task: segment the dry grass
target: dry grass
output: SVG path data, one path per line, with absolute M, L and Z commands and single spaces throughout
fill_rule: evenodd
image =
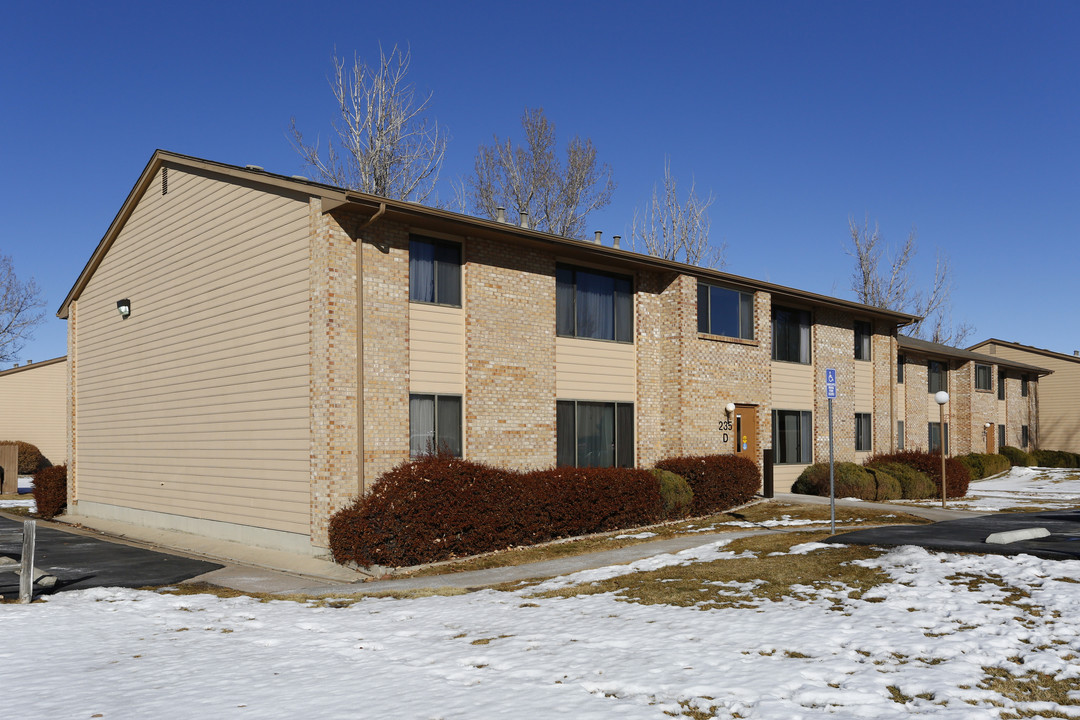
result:
M 467 594 L 469 589 L 450 587 L 425 588 L 395 591 L 391 590 L 366 593 L 350 593 L 346 596 L 327 596 L 296 593 L 280 594 L 243 591 L 202 583 L 182 583 L 177 585 L 161 586 L 147 586 L 138 589 L 166 594 L 182 596 L 207 594 L 221 598 L 250 597 L 262 602 L 283 601 L 302 603 L 315 607 L 325 607 L 340 608 L 347 607 L 368 598 L 380 598 L 411 599 L 435 596 L 449 596 Z
M 764 501 L 732 511 L 690 520 L 567 540 L 563 540 L 534 546 L 514 548 L 455 561 L 434 564 L 401 571 L 399 576 L 420 577 L 525 564 L 621 548 L 642 543 L 693 534 L 729 532 L 746 529 L 735 525 L 724 525 L 733 522 L 763 523 L 773 520 L 789 519 L 828 522 L 830 518 L 829 506 L 814 504 L 789 504 L 773 501 Z M 842 524 L 845 530 L 868 525 L 906 524 L 926 524 L 930 521 L 913 515 L 854 507 L 838 507 L 836 511 L 838 525 Z M 622 535 L 632 535 L 647 531 L 655 534 L 647 538 L 616 537 Z
M 1080 690 L 1080 683 L 1075 678 L 1057 679 L 1052 675 L 1032 670 L 1017 675 L 1005 668 L 997 667 L 984 667 L 985 678 L 978 684 L 980 689 L 992 691 L 1018 703 L 1047 702 L 1067 706 L 1075 706 L 1075 702 L 1068 693 Z M 1036 712 L 1022 709 L 1004 710 L 1000 716 L 1004 720 L 1035 717 L 1044 718 L 1070 718 L 1074 716 L 1054 711 L 1042 711 Z
M 586 594 L 615 593 L 618 599 L 645 604 L 663 604 L 704 609 L 757 607 L 762 601 L 777 601 L 784 598 L 809 599 L 843 589 L 843 597 L 838 597 L 833 609 L 842 610 L 840 602 L 844 598 L 861 598 L 866 591 L 890 581 L 889 576 L 880 570 L 854 565 L 851 561 L 878 557 L 883 551 L 864 546 L 836 546 L 801 555 L 770 555 L 770 553 L 785 553 L 795 544 L 826 539 L 829 534 L 821 531 L 810 533 L 789 533 L 742 538 L 726 546 L 727 551 L 754 553 L 749 557 L 674 566 L 612 578 L 603 581 L 536 593 L 540 597 L 567 597 Z

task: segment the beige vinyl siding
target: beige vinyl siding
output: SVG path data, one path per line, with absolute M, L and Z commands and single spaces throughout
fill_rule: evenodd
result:
M 853 399 L 856 412 L 873 413 L 874 409 L 873 363 L 869 362 L 855 361 L 853 365 Z
M 790 492 L 792 486 L 802 472 L 809 466 L 806 464 L 776 464 L 774 467 L 774 491 L 785 493 Z
M 0 440 L 19 440 L 33 444 L 54 464 L 65 463 L 67 454 L 66 421 L 67 366 L 64 358 L 56 360 L 43 362 L 0 373 Z
M 170 168 L 168 194 L 160 194 L 160 178 L 151 184 L 77 301 L 77 455 L 78 500 L 308 535 L 310 518 L 309 218 L 306 198 L 290 198 Z M 132 317 L 121 320 L 114 305 L 119 298 L 131 299 Z
M 1038 442 L 1041 449 L 1080 452 L 1080 358 L 1074 359 L 1063 358 L 1041 353 L 1035 353 L 994 344 L 994 354 L 1003 359 L 1044 368 L 1054 372 L 1038 379 Z M 977 352 L 989 353 L 989 345 L 976 348 Z M 1017 390 L 1017 401 L 1027 402 L 1028 398 L 1021 398 Z
M 410 390 L 417 393 L 442 393 L 460 395 L 464 394 L 464 336 L 465 322 L 463 309 L 418 303 L 409 303 L 410 322 L 409 334 Z
M 636 364 L 633 344 L 601 341 L 564 337 L 556 337 L 556 395 L 557 399 L 620 402 L 634 402 L 636 398 Z
M 773 361 L 771 369 L 772 406 L 777 409 L 802 410 L 814 410 L 814 370 L 813 365 Z

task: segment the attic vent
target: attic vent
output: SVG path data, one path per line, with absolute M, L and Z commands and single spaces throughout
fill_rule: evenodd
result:
M 163 166 L 162 170 L 161 183 L 161 193 L 163 196 L 167 194 L 168 190 L 168 168 Z

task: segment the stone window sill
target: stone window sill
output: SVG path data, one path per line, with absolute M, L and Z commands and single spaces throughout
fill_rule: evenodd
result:
M 760 347 L 760 342 L 756 340 L 748 340 L 726 336 L 697 332 L 697 339 L 715 342 L 720 342 L 747 346 L 752 347 Z

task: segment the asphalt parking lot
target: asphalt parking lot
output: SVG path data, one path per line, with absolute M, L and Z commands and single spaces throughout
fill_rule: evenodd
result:
M 1059 510 L 1030 513 L 1001 513 L 937 522 L 930 525 L 908 526 L 888 526 L 852 531 L 829 538 L 828 542 L 867 545 L 916 545 L 935 550 L 988 553 L 1006 555 L 1028 554 L 1049 559 L 1080 559 L 1080 510 Z M 1042 527 L 1051 534 L 1047 537 L 1021 540 L 1004 544 L 988 544 L 985 539 L 992 534 L 1020 530 Z
M 136 588 L 151 585 L 170 585 L 221 568 L 220 564 L 108 541 L 91 536 L 58 530 L 37 524 L 36 533 L 35 567 L 57 577 L 56 587 L 47 590 L 35 587 L 35 596 L 67 590 L 106 586 Z M 0 517 L 0 555 L 20 561 L 22 552 L 23 522 Z M 19 576 L 12 572 L 0 572 L 0 593 L 5 599 L 18 598 Z

